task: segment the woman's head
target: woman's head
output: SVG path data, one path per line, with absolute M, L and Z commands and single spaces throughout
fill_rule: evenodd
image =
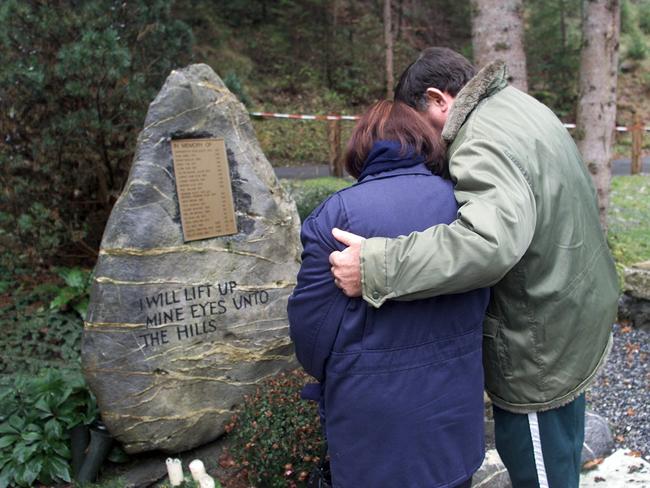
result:
M 379 141 L 395 141 L 400 144 L 404 155 L 408 154 L 419 155 L 424 158 L 430 170 L 435 174 L 446 175 L 445 147 L 439 134 L 419 112 L 402 102 L 384 100 L 376 103 L 363 115 L 354 128 L 344 158 L 346 169 L 350 175 L 356 178 L 362 173 L 364 164 L 374 144 Z

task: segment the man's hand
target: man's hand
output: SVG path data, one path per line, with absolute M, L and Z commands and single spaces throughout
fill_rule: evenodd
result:
M 360 258 L 361 244 L 366 238 L 336 228 L 332 228 L 332 233 L 335 238 L 342 243 L 348 246 L 344 251 L 335 251 L 330 254 L 329 260 L 335 284 L 349 297 L 358 297 L 362 295 Z

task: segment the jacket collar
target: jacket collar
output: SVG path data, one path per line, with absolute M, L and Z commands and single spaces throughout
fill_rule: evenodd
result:
M 425 159 L 422 155 L 414 154 L 413 149 L 407 148 L 404 152 L 401 145 L 396 141 L 378 141 L 373 145 L 364 165 L 362 172 L 358 179 L 359 182 L 367 177 L 376 175 L 383 172 L 399 169 L 425 165 Z
M 507 86 L 507 69 L 505 64 L 501 61 L 496 61 L 486 66 L 477 73 L 461 90 L 457 95 L 454 101 L 451 111 L 443 128 L 442 137 L 447 143 L 451 143 L 456 137 L 460 129 L 469 115 L 475 108 L 481 100 L 492 95 Z

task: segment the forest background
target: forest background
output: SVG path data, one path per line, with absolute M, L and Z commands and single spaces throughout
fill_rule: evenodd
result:
M 59 265 L 93 265 L 107 217 L 127 178 L 135 145 L 147 107 L 171 69 L 193 62 L 207 62 L 251 110 L 308 113 L 356 114 L 386 93 L 385 51 L 382 0 L 310 0 L 202 0 L 110 1 L 4 1 L 0 7 L 0 87 L 0 131 L 4 140 L 0 152 L 2 194 L 0 198 L 0 244 L 3 248 L 1 267 L 8 272 Z M 524 21 L 529 93 L 551 107 L 566 123 L 575 121 L 584 2 L 580 0 L 527 0 L 521 13 Z M 469 0 L 392 1 L 392 36 L 396 77 L 428 45 L 447 45 L 472 59 L 471 7 Z M 621 38 L 617 124 L 630 125 L 635 112 L 650 120 L 650 69 L 650 0 L 622 0 L 621 5 Z M 256 119 L 254 123 L 265 154 L 275 166 L 322 163 L 327 161 L 326 123 Z M 628 154 L 626 137 L 618 138 L 618 152 Z M 344 123 L 343 143 L 353 123 Z

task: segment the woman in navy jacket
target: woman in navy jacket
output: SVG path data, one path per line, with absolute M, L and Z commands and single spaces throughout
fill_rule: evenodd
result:
M 373 106 L 356 125 L 346 154 L 346 168 L 359 182 L 331 196 L 303 222 L 301 238 L 304 249 L 297 285 L 288 303 L 290 329 L 298 358 L 305 370 L 319 381 L 334 488 L 424 488 L 465 486 L 484 457 L 483 410 L 482 323 L 489 296 L 488 289 L 407 302 L 392 301 L 375 310 L 360 298 L 347 298 L 335 285 L 330 272 L 329 253 L 343 248 L 330 234 L 334 226 L 367 237 L 396 237 L 455 220 L 457 209 L 451 181 L 439 176 L 445 174 L 444 149 L 434 128 L 414 110 L 399 102 L 382 101 Z

